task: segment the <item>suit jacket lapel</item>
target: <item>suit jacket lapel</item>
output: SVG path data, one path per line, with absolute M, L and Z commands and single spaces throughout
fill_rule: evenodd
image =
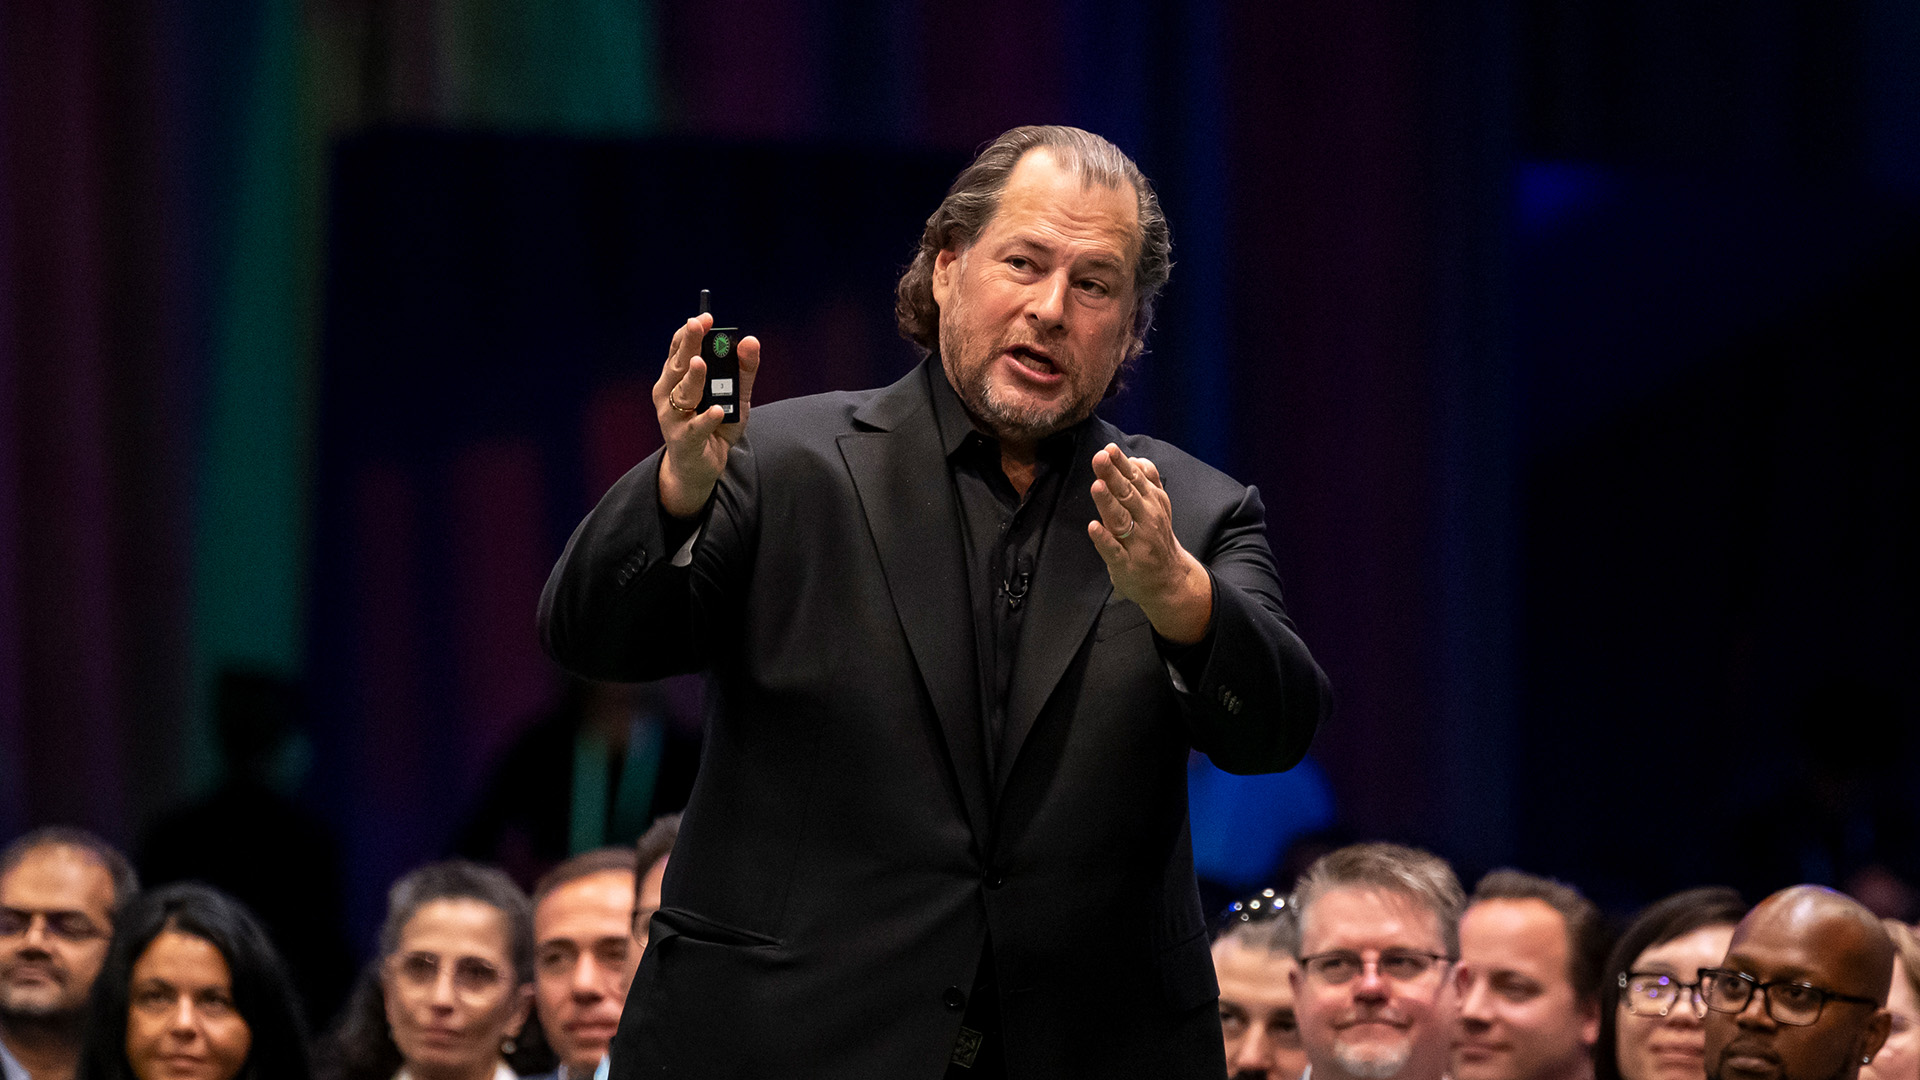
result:
M 854 420 L 872 430 L 841 435 L 838 440 L 881 563 L 896 613 L 936 711 L 975 836 L 985 845 L 990 819 L 972 618 L 960 524 L 922 366 L 859 409 Z
M 1113 588 L 1105 565 L 1086 533 L 1087 524 L 1098 514 L 1089 488 L 1094 478 L 1090 461 L 1095 449 L 1118 436 L 1109 426 L 1095 418 L 1079 440 L 1047 531 L 1034 576 L 1034 586 L 1013 672 L 994 784 L 995 798 L 1003 788 L 1020 748 L 1044 705 L 1090 631 Z

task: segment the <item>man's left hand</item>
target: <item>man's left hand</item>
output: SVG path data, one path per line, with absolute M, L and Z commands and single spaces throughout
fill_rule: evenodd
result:
M 1088 524 L 1089 535 L 1108 568 L 1116 592 L 1142 607 L 1159 636 L 1174 644 L 1197 644 L 1205 635 L 1211 618 L 1212 588 L 1207 569 L 1180 545 L 1172 529 L 1171 504 L 1155 464 L 1146 458 L 1131 458 L 1111 442 L 1092 458 L 1096 479 L 1090 488 L 1100 517 Z

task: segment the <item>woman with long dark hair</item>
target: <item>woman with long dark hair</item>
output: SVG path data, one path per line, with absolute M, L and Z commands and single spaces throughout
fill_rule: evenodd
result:
M 1595 1050 L 1595 1080 L 1705 1080 L 1703 1024 L 1706 1011 L 1698 983 L 1697 969 L 1719 964 L 1726 954 L 1734 929 L 1748 909 L 1736 891 L 1722 887 L 1702 887 L 1672 895 L 1645 908 L 1621 935 L 1610 955 L 1601 986 L 1601 1026 Z
M 519 1040 L 531 1007 L 534 975 L 531 904 L 525 894 L 502 871 L 463 860 L 450 860 L 424 866 L 405 875 L 390 889 L 387 915 L 380 934 L 380 955 L 366 970 L 345 1012 L 324 1048 L 320 1073 L 329 1080 L 515 1080 Z
M 306 1034 L 294 988 L 282 961 L 259 924 L 239 902 L 207 886 L 189 883 L 160 887 L 138 896 L 121 918 L 91 996 L 89 1024 L 78 1074 L 81 1080 L 309 1080 Z

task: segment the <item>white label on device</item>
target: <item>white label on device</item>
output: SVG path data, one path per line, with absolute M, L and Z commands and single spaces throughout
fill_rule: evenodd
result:
M 734 380 L 730 378 L 716 378 L 711 380 L 711 394 L 719 396 L 734 394 Z

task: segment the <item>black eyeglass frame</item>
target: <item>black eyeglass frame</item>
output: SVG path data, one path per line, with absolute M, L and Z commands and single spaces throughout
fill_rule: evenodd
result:
M 1673 1009 L 1680 1001 L 1679 992 L 1690 990 L 1688 1011 L 1697 1019 L 1703 1019 L 1707 1011 L 1704 988 L 1698 978 L 1692 983 L 1680 982 L 1677 975 L 1664 972 L 1627 971 L 1619 973 L 1617 985 L 1621 992 L 1620 1002 L 1631 1015 L 1647 1018 L 1664 1018 L 1670 1015 Z M 1674 999 L 1656 1013 L 1644 1013 L 1635 1009 L 1631 1002 L 1638 999 L 1628 993 L 1631 982 L 1637 979 L 1668 979 L 1676 992 Z
M 1762 982 L 1746 973 L 1724 968 L 1701 968 L 1696 972 L 1700 983 L 1702 1000 L 1710 1010 L 1736 1016 L 1749 1007 L 1756 991 L 1764 997 L 1766 1013 L 1774 1022 L 1788 1026 L 1804 1027 L 1818 1023 L 1827 1002 L 1833 1000 L 1867 1005 L 1877 1009 L 1882 1005 L 1875 999 L 1842 993 L 1802 981 L 1787 979 L 1779 979 Z M 1810 992 L 1816 997 L 1813 1014 L 1808 1020 L 1784 1019 L 1777 1012 L 1771 988 L 1785 986 Z M 1707 984 L 1709 977 L 1717 979 L 1723 977 L 1731 978 L 1746 987 L 1746 994 L 1737 1008 L 1722 1008 L 1715 1005 Z

